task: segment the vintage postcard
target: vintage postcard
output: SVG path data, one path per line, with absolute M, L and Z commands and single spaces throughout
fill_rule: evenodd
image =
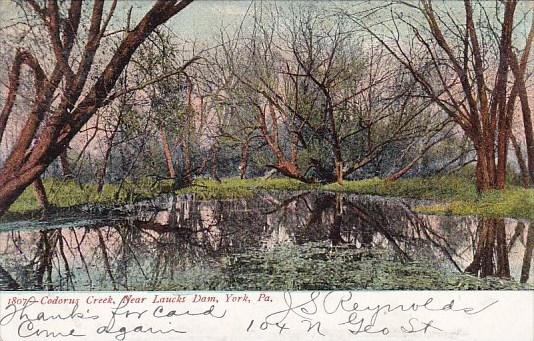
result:
M 73 0 L 0 0 L 0 341 L 37 340 L 405 340 L 534 341 L 534 116 L 534 1 L 423 0 L 359 1 Z

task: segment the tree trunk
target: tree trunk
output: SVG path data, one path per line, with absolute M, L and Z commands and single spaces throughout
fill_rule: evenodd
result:
M 212 178 L 219 182 L 221 181 L 218 175 L 218 159 L 217 155 L 218 151 L 217 152 L 217 148 L 214 144 L 211 149 L 211 161 L 210 174 Z
M 98 173 L 97 188 L 97 193 L 102 193 L 103 187 L 105 183 L 105 179 L 107 172 L 108 162 L 110 157 L 113 144 L 113 137 L 112 137 L 107 146 L 102 163 L 101 169 L 100 169 Z
M 67 152 L 65 150 L 62 154 L 61 152 L 59 159 L 63 177 L 66 178 L 70 178 L 72 177 L 72 173 L 67 156 Z
M 245 179 L 247 171 L 248 166 L 249 150 L 249 141 L 247 141 L 241 145 L 241 154 L 239 170 L 240 172 L 240 177 L 241 179 Z
M 10 206 L 26 188 L 28 186 L 45 170 L 45 166 L 40 165 L 26 169 L 23 173 L 22 171 L 16 174 L 17 176 L 10 177 L 5 173 L 0 173 L 0 215 L 6 212 Z
M 440 139 L 432 143 L 431 144 L 428 140 L 425 147 L 420 151 L 418 155 L 402 168 L 398 170 L 398 171 L 391 175 L 386 178 L 387 181 L 395 181 L 402 177 L 403 176 L 416 165 L 418 161 L 422 159 L 425 154 L 436 144 L 442 140 Z
M 534 183 L 534 128 L 532 119 L 532 115 L 529 104 L 528 100 L 528 96 L 525 89 L 522 92 L 520 88 L 519 96 L 522 108 L 522 114 L 525 137 L 527 155 L 528 165 L 528 170 L 531 182 Z
M 264 139 L 276 160 L 276 164 L 267 166 L 277 169 L 282 175 L 305 182 L 310 182 L 306 180 L 304 175 L 302 175 L 297 163 L 288 160 L 279 144 L 278 139 L 277 126 L 272 127 L 274 131 L 271 135 L 269 132 L 265 117 L 266 113 L 266 109 L 260 106 L 256 106 L 259 112 L 259 122 L 261 131 Z
M 342 185 L 343 181 L 343 165 L 342 161 L 338 160 L 336 160 L 335 163 L 335 168 L 336 180 L 338 184 Z
M 176 177 L 176 172 L 174 167 L 172 154 L 170 146 L 168 140 L 167 136 L 163 128 L 160 128 L 159 130 L 161 142 L 162 149 L 164 154 L 165 161 L 167 166 L 168 174 L 170 178 L 175 179 Z
M 400 169 L 396 172 L 387 177 L 386 176 L 386 181 L 388 181 L 392 182 L 397 180 L 407 173 L 418 161 L 422 156 L 419 156 L 408 163 L 407 165 Z
M 531 182 L 534 183 L 534 135 L 532 127 L 532 120 L 529 120 L 524 123 L 525 127 L 525 132 L 526 137 L 527 146 L 527 147 L 528 169 Z M 526 126 L 527 128 L 530 124 L 530 129 L 527 129 Z
M 520 101 L 522 113 L 522 117 L 525 136 L 527 158 L 530 180 L 534 185 L 534 127 L 532 119 L 532 113 L 529 101 L 527 88 L 525 80 L 525 76 L 528 65 L 528 61 L 531 49 L 533 45 L 534 37 L 534 21 L 532 21 L 529 33 L 527 37 L 525 48 L 519 60 L 518 60 L 516 55 L 512 52 L 511 55 L 510 63 L 512 71 L 515 77 L 515 85 L 517 85 L 517 91 Z
M 499 131 L 497 141 L 497 156 L 498 162 L 496 166 L 495 183 L 495 188 L 500 190 L 505 188 L 506 181 L 507 167 L 508 146 L 509 136 L 509 128 L 505 122 L 504 124 L 505 126 L 500 128 Z
M 343 181 L 343 160 L 341 147 L 337 130 L 334 114 L 332 100 L 325 88 L 324 92 L 327 99 L 327 106 L 326 110 L 330 121 L 330 129 L 331 141 L 333 150 L 334 158 L 334 163 L 336 178 L 338 184 L 342 185 Z
M 527 164 L 523 156 L 523 154 L 520 146 L 514 134 L 510 134 L 510 139 L 514 148 L 515 154 L 518 161 L 522 183 L 525 188 L 528 188 L 530 180 L 529 175 Z
M 33 183 L 33 187 L 35 196 L 38 202 L 40 208 L 44 210 L 45 212 L 47 211 L 49 207 L 49 203 L 45 188 L 43 184 L 42 180 L 39 176 Z
M 191 184 L 193 180 L 193 172 L 192 165 L 191 152 L 189 142 L 189 138 L 183 142 L 182 147 L 183 154 L 184 170 L 184 179 L 187 184 Z
M 495 163 L 491 151 L 493 147 L 489 148 L 482 146 L 478 146 L 476 149 L 477 160 L 476 167 L 476 183 L 477 191 L 481 193 L 495 188 Z
M 526 147 L 529 177 L 534 184 L 534 128 L 532 118 L 532 114 L 528 98 L 528 94 L 524 78 L 524 69 L 519 67 L 516 60 L 513 57 L 512 67 L 516 80 L 515 80 L 517 87 L 517 94 L 520 100 Z M 534 25 L 531 33 L 534 37 Z
M 483 161 L 484 155 L 481 151 L 477 150 L 476 155 L 477 153 L 477 159 L 475 172 L 476 180 L 476 187 L 478 192 L 481 193 L 488 190 L 491 186 L 490 187 L 489 175 L 486 167 Z

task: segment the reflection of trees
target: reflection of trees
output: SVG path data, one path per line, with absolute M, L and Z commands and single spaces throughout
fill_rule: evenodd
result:
M 438 241 L 439 247 L 449 250 L 454 259 L 459 263 L 458 270 L 481 277 L 494 276 L 502 278 L 512 278 L 512 262 L 519 264 L 520 272 L 513 275 L 524 284 L 528 281 L 531 264 L 533 243 L 532 223 L 526 229 L 526 223 L 509 219 L 491 219 L 474 217 L 461 219 L 450 217 L 440 217 L 439 221 L 435 219 L 431 225 L 431 230 L 443 234 Z
M 528 229 L 526 249 L 524 254 L 521 272 L 520 279 L 520 283 L 526 283 L 529 278 L 529 274 L 531 266 L 532 257 L 534 246 L 534 224 L 531 222 Z
M 312 240 L 317 241 L 329 239 L 334 246 L 347 243 L 366 248 L 377 247 L 391 247 L 402 262 L 412 259 L 401 245 L 407 241 L 402 231 L 419 224 L 418 220 L 414 219 L 415 214 L 405 207 L 398 205 L 386 205 L 382 202 L 373 201 L 368 198 L 360 198 L 330 193 L 322 193 L 295 197 L 294 199 L 303 203 L 296 211 L 301 215 L 307 216 L 303 224 L 293 226 L 293 231 L 297 236 L 297 244 Z
M 387 254 L 402 262 L 418 259 L 433 260 L 437 266 L 443 266 L 443 260 L 457 268 L 481 277 L 490 276 L 510 277 L 511 268 L 508 253 L 521 250 L 522 263 L 520 280 L 524 283 L 528 280 L 532 257 L 534 233 L 532 224 L 518 223 L 507 239 L 504 220 L 492 219 L 480 220 L 476 230 L 471 230 L 471 222 L 479 221 L 470 217 L 461 227 L 456 220 L 446 224 L 446 216 L 428 220 L 416 214 L 402 201 L 363 196 L 312 192 L 295 195 L 261 196 L 248 200 L 221 200 L 203 201 L 170 199 L 166 208 L 144 208 L 133 217 L 109 222 L 103 226 L 35 231 L 16 231 L 0 233 L 0 242 L 7 245 L 0 255 L 0 288 L 9 290 L 22 289 L 68 290 L 85 288 L 110 289 L 155 288 L 174 281 L 192 268 L 225 270 L 226 258 L 249 249 L 260 249 L 287 242 L 299 245 L 312 241 L 329 241 L 334 246 L 343 244 L 351 248 L 386 250 Z
M 96 231 L 98 238 L 98 244 L 101 251 L 105 270 L 110 279 L 114 289 L 116 290 L 117 288 L 116 282 L 112 273 L 107 249 L 105 240 L 104 239 L 100 230 L 98 228 Z
M 477 230 L 478 237 L 473 260 L 469 266 L 465 270 L 466 272 L 483 277 L 496 275 L 497 277 L 510 278 L 510 269 L 507 249 L 504 219 L 480 219 Z
M 449 218 L 441 217 L 433 220 L 427 219 L 413 212 L 408 205 L 401 201 L 351 195 L 321 193 L 295 196 L 282 202 L 279 206 L 279 210 L 285 210 L 292 205 L 301 218 L 292 217 L 285 212 L 279 219 L 289 227 L 290 234 L 295 234 L 298 245 L 307 241 L 330 240 L 333 245 L 348 243 L 361 247 L 371 248 L 384 247 L 391 248 L 402 262 L 416 258 L 421 259 L 434 259 L 437 267 L 442 258 L 460 272 L 464 271 L 481 277 L 494 276 L 505 278 L 511 278 L 509 255 L 514 245 L 524 239 L 525 227 L 524 222 L 518 222 L 515 230 L 507 242 L 505 228 L 505 221 L 501 219 L 481 219 L 468 217 L 462 218 L 467 229 L 463 231 L 457 223 L 443 224 Z M 519 280 L 524 283 L 528 281 L 532 258 L 534 233 L 529 226 Z M 466 265 L 463 256 L 466 251 L 472 252 Z M 465 241 L 470 236 L 472 244 L 465 245 Z M 473 232 L 471 228 L 472 222 L 478 225 Z
M 8 288 L 16 286 L 22 289 L 46 289 L 51 290 L 54 288 L 53 279 L 53 270 L 57 272 L 60 287 L 67 289 L 75 289 L 72 279 L 72 273 L 67 254 L 65 249 L 66 247 L 64 238 L 60 229 L 39 231 L 37 240 L 34 248 L 30 254 L 24 255 L 23 260 L 19 264 L 18 283 L 12 278 L 6 270 L 2 268 L 0 271 L 7 279 L 7 284 Z M 21 238 L 14 238 L 12 233 L 13 243 L 18 251 L 23 252 L 17 243 Z
M 440 242 L 441 246 L 449 250 L 465 272 L 481 277 L 494 276 L 504 278 L 509 278 L 513 277 L 523 283 L 528 281 L 532 258 L 532 250 L 534 242 L 532 235 L 532 223 L 528 223 L 511 219 L 492 219 L 472 217 L 460 219 L 452 217 L 441 217 L 437 222 L 434 218 L 432 229 L 438 231 L 444 235 L 444 240 Z
M 8 271 L 6 271 L 0 264 L 0 289 L 13 290 L 17 290 L 21 288 L 19 284 L 17 282 L 11 275 Z
M 506 224 L 504 219 L 488 219 L 480 218 L 478 224 L 476 231 L 476 242 L 474 246 L 474 253 L 472 262 L 466 267 L 465 272 L 480 276 L 480 277 L 493 276 L 504 278 L 511 278 L 509 255 L 518 240 L 522 240 L 526 229 L 524 222 L 517 222 L 513 233 L 507 244 L 506 231 Z M 527 231 L 525 250 L 522 260 L 521 270 L 519 279 L 522 284 L 528 281 L 532 258 L 532 253 L 534 246 L 534 228 L 531 223 Z

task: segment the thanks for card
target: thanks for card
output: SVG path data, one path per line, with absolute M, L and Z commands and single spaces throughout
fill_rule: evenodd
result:
M 528 291 L 505 292 L 485 291 L 366 291 L 301 291 L 295 292 L 82 292 L 63 293 L 43 292 L 5 292 L 1 294 L 0 313 L 0 336 L 3 341 L 36 340 L 161 340 L 291 340 L 305 338 L 309 340 L 453 340 L 485 341 L 498 340 L 531 341 L 533 337 L 533 307 L 534 292 Z

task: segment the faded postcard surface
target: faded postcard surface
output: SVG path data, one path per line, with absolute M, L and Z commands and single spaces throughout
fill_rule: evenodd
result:
M 256 340 L 333 339 L 533 340 L 534 252 L 534 3 L 530 1 L 215 1 L 189 0 L 147 1 L 0 0 L 0 341 L 51 339 L 106 340 Z

